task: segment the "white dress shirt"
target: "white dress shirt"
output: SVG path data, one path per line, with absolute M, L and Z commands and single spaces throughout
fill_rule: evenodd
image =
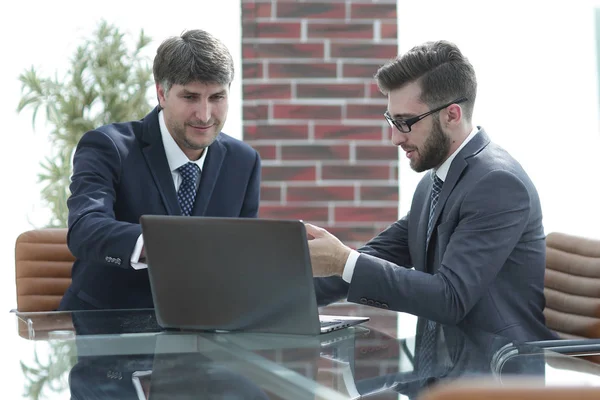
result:
M 208 149 L 208 147 L 204 149 L 202 156 L 196 161 L 189 160 L 188 158 L 175 141 L 167 129 L 164 119 L 163 111 L 161 110 L 158 115 L 160 131 L 166 156 L 172 176 L 175 190 L 177 192 L 182 181 L 181 174 L 176 170 L 180 167 L 189 162 L 196 163 L 202 172 Z M 142 269 L 147 268 L 147 263 L 139 262 L 139 258 L 144 244 L 142 235 L 140 235 L 137 241 L 130 260 L 131 266 L 135 269 Z M 196 189 L 198 188 L 200 180 L 199 175 L 196 181 Z
M 479 128 L 475 126 L 472 130 L 468 136 L 463 142 L 448 158 L 438 169 L 434 170 L 434 173 L 443 181 L 445 181 L 450 167 L 452 162 L 456 156 L 462 149 L 478 132 Z M 345 264 L 344 271 L 343 269 L 342 279 L 348 283 L 351 282 L 356 263 L 360 254 L 357 250 L 352 250 Z

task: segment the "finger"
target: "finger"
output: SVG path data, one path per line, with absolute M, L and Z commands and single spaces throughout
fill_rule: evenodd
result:
M 324 236 L 324 229 L 318 227 L 314 225 L 308 223 L 304 223 L 308 238 L 316 238 Z

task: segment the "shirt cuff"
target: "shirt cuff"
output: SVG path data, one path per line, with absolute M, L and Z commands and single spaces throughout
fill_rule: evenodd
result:
M 143 262 L 139 262 L 139 260 L 144 243 L 143 238 L 144 237 L 140 234 L 138 238 L 135 246 L 131 256 L 130 263 L 133 269 L 138 270 L 147 268 L 147 264 Z
M 360 254 L 360 253 L 355 250 L 351 250 L 351 251 L 348 257 L 342 274 L 342 278 L 345 282 L 350 283 L 352 279 L 357 260 Z

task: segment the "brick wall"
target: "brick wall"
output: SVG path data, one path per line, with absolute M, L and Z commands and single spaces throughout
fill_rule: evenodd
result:
M 398 151 L 390 142 L 390 129 L 382 116 L 386 108 L 386 99 L 378 91 L 372 77 L 378 67 L 397 54 L 396 0 L 350 1 L 329 0 L 321 2 L 280 0 L 242 0 L 242 18 L 243 134 L 246 141 L 259 151 L 263 161 L 262 193 L 260 215 L 264 218 L 302 219 L 326 228 L 352 247 L 358 247 L 398 218 Z

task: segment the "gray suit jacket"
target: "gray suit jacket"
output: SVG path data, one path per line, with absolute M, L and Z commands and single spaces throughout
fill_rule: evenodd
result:
M 315 282 L 320 305 L 346 297 L 349 301 L 408 313 L 442 323 L 480 329 L 516 340 L 539 340 L 555 337 L 546 327 L 542 311 L 545 305 L 543 290 L 545 263 L 545 239 L 540 202 L 536 189 L 519 163 L 500 147 L 492 143 L 481 128 L 479 133 L 460 151 L 453 161 L 443 186 L 435 212 L 433 233 L 427 246 L 426 237 L 432 181 L 431 174 L 426 174 L 416 188 L 410 212 L 361 248 L 351 283 L 347 284 L 339 277 L 319 278 Z

